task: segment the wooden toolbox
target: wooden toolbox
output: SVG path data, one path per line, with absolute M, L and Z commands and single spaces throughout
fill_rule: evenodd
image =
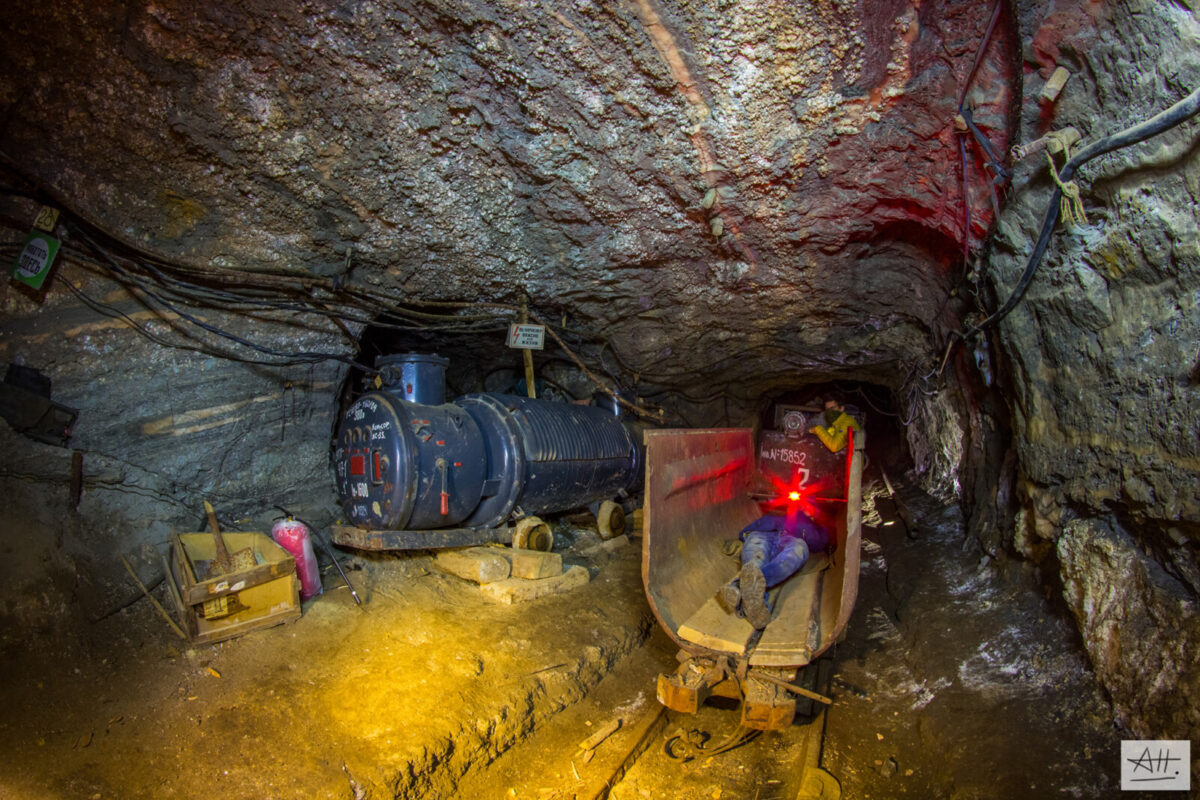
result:
M 300 618 L 299 586 L 293 557 L 263 532 L 227 532 L 221 534 L 230 553 L 248 550 L 253 554 L 254 565 L 211 577 L 207 574 L 216 555 L 216 545 L 212 533 L 185 533 L 172 536 L 170 557 L 167 572 L 169 593 L 185 628 L 194 642 L 205 643 L 221 641 L 255 630 Z

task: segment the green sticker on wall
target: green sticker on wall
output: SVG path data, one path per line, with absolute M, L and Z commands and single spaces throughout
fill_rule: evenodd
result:
M 45 233 L 34 231 L 29 234 L 12 270 L 12 277 L 40 291 L 49 274 L 60 245 L 60 241 Z

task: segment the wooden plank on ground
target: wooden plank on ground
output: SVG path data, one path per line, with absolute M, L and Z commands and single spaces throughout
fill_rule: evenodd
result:
M 570 567 L 559 576 L 532 580 L 517 578 L 509 578 L 482 585 L 479 590 L 490 599 L 507 604 L 529 601 L 547 595 L 562 592 L 587 583 L 590 577 L 587 568 L 576 565 Z
M 677 632 L 679 637 L 687 641 L 713 650 L 741 655 L 745 653 L 746 647 L 755 630 L 751 624 L 743 618 L 726 612 L 714 597 L 710 597 L 698 610 L 681 625 Z
M 509 560 L 497 552 L 497 548 L 479 547 L 470 548 L 440 551 L 437 555 L 436 562 L 439 568 L 458 577 L 481 584 L 485 584 L 508 578 L 512 569 Z

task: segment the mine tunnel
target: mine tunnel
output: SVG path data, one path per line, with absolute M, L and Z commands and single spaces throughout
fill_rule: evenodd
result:
M 1200 195 L 1200 19 L 1190 3 L 900 0 L 813 3 L 509 2 L 470 0 L 213 4 L 12 0 L 0 12 L 0 214 L 4 253 L 0 593 L 0 796 L 16 798 L 921 798 L 1128 797 L 1150 788 L 1194 796 L 1200 712 L 1200 257 L 1196 203 Z

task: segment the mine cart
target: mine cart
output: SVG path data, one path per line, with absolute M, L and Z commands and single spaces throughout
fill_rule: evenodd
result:
M 847 446 L 835 454 L 804 431 L 766 431 L 756 439 L 752 429 L 647 430 L 642 574 L 648 601 L 660 624 L 681 649 L 679 670 L 658 676 L 657 699 L 671 710 L 692 713 L 712 694 L 742 699 L 742 726 L 768 731 L 789 726 L 796 714 L 798 673 L 843 635 L 856 598 L 860 559 L 861 489 L 865 436 L 855 430 Z M 834 536 L 829 553 L 813 553 L 800 571 L 771 591 L 772 620 L 763 631 L 756 631 L 747 620 L 726 612 L 716 600 L 716 591 L 736 574 L 741 562 L 729 553 L 731 541 L 781 493 L 803 496 Z

